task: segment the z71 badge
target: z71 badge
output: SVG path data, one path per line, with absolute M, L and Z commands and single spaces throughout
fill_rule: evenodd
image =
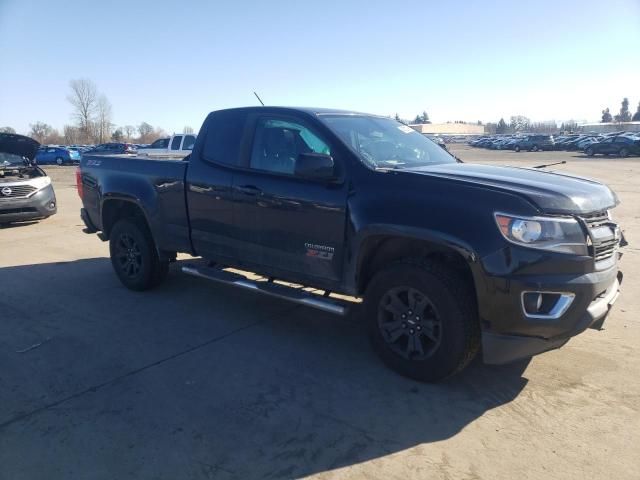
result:
M 306 252 L 306 256 L 326 260 L 332 260 L 334 255 L 335 249 L 332 247 L 322 245 L 307 243 L 305 243 Z

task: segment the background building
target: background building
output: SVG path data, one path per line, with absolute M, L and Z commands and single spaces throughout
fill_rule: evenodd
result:
M 480 135 L 484 134 L 484 125 L 480 125 L 468 123 L 429 123 L 427 124 L 412 124 L 410 127 L 422 134 L 454 135 Z
M 622 131 L 632 132 L 640 132 L 640 122 L 636 121 L 634 122 L 620 122 L 598 123 L 588 123 L 579 125 L 585 133 L 593 132 L 596 133 L 606 133 Z

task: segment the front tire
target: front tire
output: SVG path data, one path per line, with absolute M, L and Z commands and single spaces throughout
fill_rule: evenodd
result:
M 148 290 L 160 284 L 166 277 L 168 273 L 168 262 L 160 260 L 154 241 L 146 225 L 140 225 L 140 222 L 132 218 L 125 218 L 116 222 L 109 235 L 111 261 L 115 272 L 122 283 L 131 290 L 140 291 Z
M 364 305 L 372 346 L 387 366 L 404 376 L 426 382 L 437 382 L 462 370 L 474 357 L 479 349 L 480 331 L 473 289 L 456 271 L 438 262 L 407 260 L 392 265 L 376 274 L 371 281 L 365 294 Z
M 629 154 L 628 150 L 626 148 L 622 148 L 621 150 L 620 148 L 619 155 L 622 159 L 623 158 L 627 157 Z
M 585 150 L 586 155 L 590 157 L 594 156 L 594 152 L 595 153 L 593 148 L 590 147 Z
M 519 153 L 521 150 L 520 146 L 516 145 L 514 149 L 516 153 L 517 152 Z

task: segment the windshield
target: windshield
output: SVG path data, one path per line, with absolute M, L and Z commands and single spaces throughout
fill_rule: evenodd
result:
M 18 167 L 25 166 L 25 159 L 18 155 L 2 152 L 0 152 L 0 169 L 7 168 L 13 168 Z
M 321 115 L 320 119 L 349 146 L 357 153 L 364 163 L 373 168 L 409 168 L 446 163 L 455 163 L 456 159 L 435 143 L 410 127 L 388 118 L 359 115 Z

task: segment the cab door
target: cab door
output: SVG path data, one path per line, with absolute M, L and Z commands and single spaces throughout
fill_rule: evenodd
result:
M 346 182 L 339 180 L 342 166 L 330 142 L 308 120 L 295 116 L 265 113 L 254 118 L 254 128 L 248 164 L 234 174 L 233 185 L 235 204 L 235 223 L 239 242 L 243 245 L 251 263 L 266 267 L 270 270 L 292 272 L 298 277 L 314 277 L 332 281 L 340 279 L 344 252 L 347 189 Z M 313 181 L 297 177 L 294 172 L 296 158 L 303 153 L 317 153 L 333 155 L 338 179 L 334 181 Z

